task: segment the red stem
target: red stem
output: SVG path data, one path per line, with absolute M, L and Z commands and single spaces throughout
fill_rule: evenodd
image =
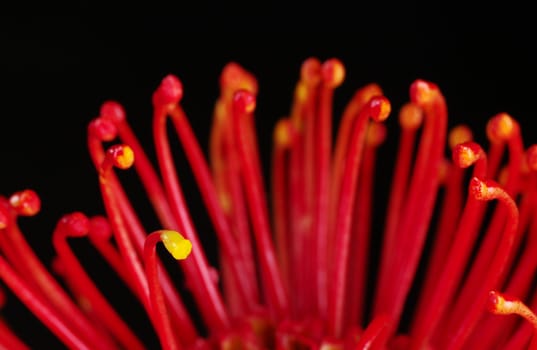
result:
M 276 248 L 280 270 L 285 287 L 288 292 L 291 290 L 291 276 L 292 272 L 291 257 L 291 244 L 290 225 L 291 221 L 289 215 L 289 189 L 287 181 L 287 177 L 289 149 L 293 135 L 291 123 L 288 119 L 281 119 L 275 127 L 274 136 L 274 145 L 272 153 L 272 213 Z
M 135 134 L 132 130 L 126 118 L 126 114 L 121 105 L 116 102 L 108 101 L 101 106 L 101 117 L 114 123 L 117 129 L 118 135 L 122 142 L 130 146 L 133 150 L 136 161 L 134 165 L 148 197 L 160 220 L 166 228 L 174 226 L 175 221 L 172 216 L 170 208 L 167 202 L 162 184 L 154 168 L 148 158 Z
M 390 317 L 387 315 L 377 315 L 369 324 L 362 334 L 361 333 L 360 338 L 354 349 L 361 350 L 384 349 L 388 340 L 388 334 L 387 329 L 391 321 Z
M 187 238 L 192 241 L 194 248 L 191 259 L 187 262 L 180 264 L 192 286 L 192 291 L 206 323 L 213 330 L 225 329 L 229 327 L 230 322 L 220 294 L 213 282 L 207 261 L 188 212 L 176 172 L 166 130 L 167 114 L 172 105 L 166 105 L 162 106 L 156 105 L 154 110 L 153 127 L 153 133 L 158 161 L 164 184 L 170 205 L 178 226 L 172 228 L 184 233 Z
M 92 324 L 74 303 L 68 294 L 64 291 L 60 285 L 52 276 L 41 262 L 27 242 L 15 222 L 14 214 L 10 219 L 10 223 L 5 229 L 3 233 L 9 241 L 13 251 L 21 257 L 18 261 L 18 263 L 25 266 L 23 270 L 32 272 L 22 277 L 33 287 L 35 293 L 38 293 L 47 299 L 50 306 L 57 309 L 64 321 L 74 328 L 77 334 L 81 334 L 86 341 L 94 346 L 104 349 L 113 349 L 115 346 L 110 337 Z
M 108 186 L 111 190 L 109 192 L 114 194 L 117 209 L 117 213 L 121 215 L 120 219 L 129 239 L 135 241 L 128 244 L 134 247 L 136 254 L 141 255 L 146 234 L 120 183 L 113 172 L 108 177 Z M 161 270 L 160 274 L 162 287 L 169 303 L 170 307 L 173 312 L 174 321 L 182 327 L 184 340 L 189 343 L 193 341 L 197 338 L 197 333 L 187 312 L 168 275 L 165 270 Z M 102 144 L 102 136 L 95 132 L 97 130 L 90 126 L 95 125 L 98 120 L 94 120 L 90 125 L 87 142 L 90 154 L 95 165 L 98 169 L 106 157 Z M 129 280 L 127 284 L 143 304 L 144 295 L 140 294 L 136 287 L 137 283 L 134 279 L 130 269 L 125 269 L 125 264 L 122 262 L 125 271 L 130 275 Z M 102 254 L 107 255 L 105 247 L 100 247 Z M 112 266 L 119 265 L 110 261 Z M 172 217 L 175 227 L 175 219 Z M 117 267 L 115 271 L 120 271 Z M 118 260 L 124 260 L 123 257 Z
M 506 267 L 505 265 L 511 253 L 518 227 L 518 210 L 516 204 L 510 196 L 502 189 L 491 182 L 485 184 L 488 193 L 484 199 L 489 200 L 493 198 L 498 199 L 505 207 L 508 215 L 505 229 L 494 255 L 494 258 L 481 281 L 481 285 L 478 288 L 477 298 L 474 302 L 467 305 L 468 308 L 465 317 L 460 320 L 458 326 L 450 336 L 448 343 L 450 349 L 456 350 L 461 348 L 471 332 L 472 332 L 477 322 L 482 315 L 484 310 L 488 292 L 495 289 L 498 282 Z M 478 182 L 473 180 L 473 187 Z M 483 192 L 476 194 L 479 196 Z
M 371 226 L 372 222 L 374 179 L 376 160 L 376 152 L 378 147 L 385 137 L 386 130 L 384 125 L 370 122 L 368 126 L 366 146 L 363 155 L 362 166 L 358 180 L 357 196 L 355 201 L 350 245 L 354 248 L 354 252 L 350 258 L 349 264 L 353 267 L 349 271 L 348 279 L 349 281 L 347 294 L 346 311 L 347 314 L 346 321 L 349 326 L 362 325 L 365 316 L 365 312 L 368 271 L 368 262 L 370 258 Z
M 88 232 L 74 232 L 75 228 L 71 228 L 70 225 L 85 225 L 85 230 L 89 229 L 89 223 L 86 217 L 79 213 L 74 213 L 61 219 L 54 231 L 52 239 L 54 247 L 59 257 L 64 265 L 65 271 L 69 279 L 76 287 L 78 292 L 82 294 L 88 301 L 91 305 L 92 312 L 96 314 L 100 321 L 114 336 L 123 347 L 130 349 L 143 349 L 144 347 L 140 341 L 121 318 L 110 305 L 106 299 L 95 285 L 71 250 L 66 240 L 69 235 L 84 235 Z
M 94 344 L 88 342 L 88 340 L 80 336 L 85 334 L 75 329 L 72 329 L 73 325 L 64 319 L 64 316 L 59 314 L 59 311 L 52 306 L 22 278 L 15 272 L 2 256 L 0 256 L 0 277 L 12 291 L 30 311 L 68 347 L 73 350 L 94 349 Z
M 257 251 L 260 261 L 260 266 L 262 281 L 269 307 L 274 311 L 276 317 L 281 317 L 287 313 L 288 307 L 288 300 L 278 268 L 270 229 L 263 184 L 260 180 L 257 153 L 257 146 L 249 135 L 253 135 L 252 124 L 252 111 L 250 105 L 254 100 L 254 96 L 246 91 L 242 90 L 235 93 L 232 123 L 234 136 L 239 153 L 243 182 L 250 184 L 245 188 L 246 196 L 256 242 Z
M 239 246 L 234 238 L 224 212 L 220 204 L 217 196 L 217 192 L 204 156 L 192 130 L 189 124 L 186 116 L 180 106 L 175 105 L 169 113 L 193 172 L 209 215 L 214 225 L 224 255 L 226 255 L 232 271 L 238 283 L 236 291 L 245 302 L 247 307 L 247 311 L 252 309 L 255 296 L 251 293 L 255 288 L 251 285 L 256 282 L 246 278 L 248 276 L 242 272 L 240 264 L 243 260 Z
M 537 270 L 537 261 L 535 257 L 537 253 L 537 220 L 534 219 L 537 212 L 534 201 L 537 190 L 537 173 L 532 172 L 527 191 L 524 191 L 525 195 L 519 207 L 520 215 L 520 222 L 517 236 L 523 238 L 525 232 L 525 245 L 521 252 L 521 256 L 516 258 L 517 264 L 511 268 L 510 278 L 505 289 L 507 294 L 527 297 L 530 293 L 532 285 L 532 280 Z M 487 315 L 485 320 L 479 323 L 479 328 L 472 336 L 470 344 L 481 344 L 486 347 L 491 347 L 495 344 L 500 344 L 500 337 L 504 338 L 512 334 L 515 329 L 518 320 L 510 317 L 502 322 L 498 322 L 495 315 Z M 522 215 L 523 211 L 527 214 Z M 508 262 L 507 266 L 512 265 Z
M 162 231 L 157 231 L 148 235 L 145 241 L 144 249 L 144 253 L 145 272 L 149 289 L 149 296 L 152 312 L 155 317 L 157 330 L 162 348 L 166 350 L 176 350 L 181 348 L 176 340 L 176 330 L 172 328 L 165 298 L 160 285 L 160 280 L 158 274 L 158 260 L 156 250 L 156 244 L 161 241 L 161 235 Z M 181 330 L 179 329 L 179 335 Z
M 30 348 L 24 343 L 19 338 L 8 326 L 1 318 L 0 321 L 0 349 L 13 350 L 30 350 Z
M 439 177 L 438 170 L 443 157 L 443 147 L 445 143 L 447 122 L 447 112 L 444 98 L 435 85 L 422 81 L 415 81 L 411 88 L 411 97 L 424 111 L 426 116 L 424 128 L 415 165 L 414 172 L 408 192 L 408 199 L 401 217 L 399 232 L 401 243 L 394 259 L 394 264 L 391 271 L 392 281 L 385 291 L 390 296 L 385 300 L 387 304 L 376 312 L 384 310 L 392 314 L 397 325 L 403 310 L 404 303 L 415 275 L 424 244 L 427 231 L 432 214 L 439 184 Z
M 233 144 L 231 126 L 228 122 L 225 129 L 224 142 L 222 146 L 225 156 L 225 163 L 223 166 L 223 172 L 221 176 L 226 186 L 231 205 L 229 219 L 231 228 L 235 233 L 235 241 L 240 251 L 240 257 L 236 257 L 235 263 L 240 269 L 240 273 L 249 283 L 246 285 L 249 289 L 249 300 L 241 300 L 244 310 L 251 310 L 254 305 L 258 305 L 260 301 L 260 294 L 258 286 L 258 279 L 256 269 L 256 262 L 254 256 L 250 226 L 248 219 L 247 206 L 243 187 L 240 176 L 240 160 L 238 154 L 233 151 Z M 237 274 L 237 267 L 229 271 Z
M 374 310 L 378 310 L 380 306 L 387 304 L 385 289 L 389 282 L 390 276 L 389 272 L 393 267 L 393 262 L 395 255 L 394 251 L 400 241 L 396 233 L 402 211 L 404 199 L 407 194 L 409 178 L 417 130 L 422 122 L 421 118 L 422 114 L 421 110 L 418 106 L 411 103 L 408 103 L 400 109 L 399 116 L 399 122 L 402 128 L 399 144 L 397 148 L 397 153 L 386 214 L 386 222 L 384 230 L 380 265 L 378 273 L 377 284 L 374 303 Z
M 490 268 L 490 264 L 495 258 L 495 249 L 502 234 L 508 213 L 505 207 L 499 205 L 494 211 L 483 241 L 480 245 L 480 249 L 476 258 L 475 258 L 465 284 L 460 292 L 449 323 L 450 327 L 457 327 L 458 320 L 466 314 L 468 304 L 477 297 L 475 293 L 479 288 L 482 283 L 482 277 Z M 508 141 L 509 153 L 509 175 L 504 188 L 506 192 L 513 196 L 519 191 L 520 175 L 520 168 L 523 152 L 522 142 L 519 134 L 518 127 L 514 127 Z M 513 252 L 516 248 L 516 244 L 519 242 L 517 237 L 513 245 Z M 500 278 L 500 283 L 505 279 L 505 275 Z M 510 257 L 506 263 L 511 262 L 512 257 Z
M 321 281 L 326 278 L 323 274 L 331 253 L 327 250 L 329 239 L 329 218 L 328 214 L 330 206 L 330 177 L 332 157 L 332 114 L 334 89 L 340 84 L 335 85 L 333 81 L 333 74 L 325 74 L 324 74 L 319 88 L 318 107 L 314 120 L 310 120 L 313 130 L 310 139 L 306 133 L 305 156 L 306 163 L 305 174 L 306 179 L 311 174 L 315 174 L 313 185 L 313 195 L 311 225 L 310 231 L 306 236 L 304 261 L 308 266 L 301 270 L 305 277 L 305 292 L 301 297 L 305 299 L 306 309 L 311 309 L 316 300 L 325 299 L 322 294 L 317 297 L 317 293 L 324 293 L 326 282 Z M 321 70 L 325 71 L 332 65 L 337 69 L 337 63 L 333 60 L 324 61 Z M 308 153 L 308 145 L 311 145 L 312 153 Z M 317 270 L 322 264 L 323 269 Z M 317 269 L 311 269 L 315 265 Z M 316 285 L 320 286 L 317 291 Z M 317 282 L 317 277 L 321 280 Z
M 476 199 L 473 194 L 469 192 L 468 197 L 455 233 L 444 264 L 439 272 L 438 282 L 428 298 L 421 301 L 417 310 L 417 320 L 413 323 L 411 349 L 421 349 L 428 343 L 441 319 L 442 315 L 449 306 L 455 293 L 459 287 L 471 254 L 473 245 L 477 236 L 480 220 L 485 208 L 484 203 Z M 485 176 L 487 167 L 486 154 L 477 144 L 471 142 L 460 146 L 471 147 L 477 160 L 472 176 Z
M 384 96 L 371 98 L 367 107 L 361 110 L 355 121 L 352 136 L 345 159 L 344 175 L 338 200 L 338 209 L 334 229 L 336 235 L 334 249 L 334 260 L 331 272 L 333 276 L 331 292 L 329 301 L 328 326 L 330 334 L 337 338 L 341 337 L 344 331 L 345 299 L 345 295 L 347 287 L 347 277 L 349 266 L 350 243 L 353 207 L 356 196 L 356 191 L 366 132 L 366 128 L 369 117 L 379 121 L 384 119 L 388 116 L 390 109 L 390 104 Z

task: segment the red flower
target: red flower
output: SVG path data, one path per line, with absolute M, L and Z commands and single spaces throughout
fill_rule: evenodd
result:
M 337 133 L 333 133 L 333 94 L 345 78 L 344 64 L 333 58 L 322 63 L 313 58 L 304 61 L 290 112 L 275 127 L 270 193 L 265 186 L 253 120 L 256 106 L 257 82 L 251 74 L 235 63 L 228 64 L 221 74 L 221 94 L 216 103 L 207 161 L 181 106 L 183 87 L 177 76 L 166 76 L 153 95 L 153 133 L 157 158 L 155 167 L 128 124 L 123 107 L 115 101 L 106 101 L 88 129 L 88 147 L 97 172 L 106 215 L 89 217 L 77 211 L 60 219 L 51 239 L 58 256 L 54 268 L 65 284 L 59 283 L 27 244 L 16 223 L 19 216 L 32 216 L 40 210 L 38 195 L 29 189 L 0 199 L 0 277 L 8 288 L 67 346 L 74 349 L 143 349 L 144 345 L 94 283 L 69 246 L 67 237 L 86 236 L 139 300 L 164 349 L 210 348 L 421 349 L 521 349 L 529 346 L 537 325 L 537 318 L 523 302 L 535 308 L 537 293 L 533 281 L 537 264 L 537 146 L 524 147 L 518 123 L 504 112 L 492 117 L 487 125 L 488 151 L 472 140 L 470 129 L 462 124 L 447 133 L 447 111 L 444 96 L 435 84 L 418 79 L 410 86 L 410 101 L 399 109 L 400 133 L 390 192 L 385 208 L 373 202 L 377 151 L 387 135 L 383 122 L 391 113 L 391 103 L 375 83 L 359 89 L 344 110 Z M 169 140 L 169 121 L 174 128 L 193 173 L 218 240 L 220 259 L 218 270 L 212 267 L 204 251 L 179 180 Z M 163 228 L 148 234 L 140 220 L 146 213 L 136 213 L 114 168 L 127 169 L 134 166 Z M 157 253 L 156 243 L 162 242 L 178 263 L 196 305 L 187 305 Z M 22 340 L 0 319 L 0 345 L 10 349 L 26 349 Z M 372 220 L 380 209 L 385 218 L 383 232 L 373 230 Z M 518 314 L 528 320 L 499 317 L 494 314 Z M 375 246 L 380 242 L 380 259 L 376 259 Z M 121 142 L 105 149 L 104 145 L 117 139 Z M 445 144 L 449 143 L 450 155 L 446 155 Z

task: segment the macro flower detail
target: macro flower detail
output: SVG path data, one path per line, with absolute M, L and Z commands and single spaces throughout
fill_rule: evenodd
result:
M 410 85 L 409 101 L 398 109 L 399 135 L 388 135 L 392 103 L 376 83 L 357 89 L 340 116 L 334 117 L 334 92 L 345 81 L 345 66 L 338 60 L 309 58 L 303 62 L 289 113 L 275 124 L 270 174 L 263 174 L 263 162 L 255 128 L 256 99 L 259 92 L 257 79 L 237 63 L 227 63 L 220 76 L 220 95 L 216 101 L 206 156 L 193 131 L 186 111 L 182 109 L 183 85 L 175 75 L 166 76 L 152 95 L 152 130 L 156 159 L 152 161 L 128 122 L 126 110 L 117 101 L 106 101 L 87 128 L 87 145 L 105 210 L 103 215 L 88 216 L 78 210 L 61 217 L 50 238 L 57 256 L 49 269 L 40 260 L 17 225 L 20 218 L 37 214 L 42 207 L 38 194 L 29 189 L 0 198 L 0 281 L 69 349 L 143 349 L 147 347 L 125 317 L 116 310 L 69 244 L 71 240 L 85 238 L 136 298 L 163 349 L 463 349 L 537 349 L 536 291 L 534 280 L 537 263 L 537 145 L 524 145 L 520 126 L 514 118 L 503 112 L 491 117 L 486 126 L 487 148 L 475 141 L 468 126 L 462 124 L 448 130 L 448 107 L 439 86 L 419 78 Z M 181 171 L 191 171 L 214 232 L 209 232 L 218 246 L 218 264 L 211 263 L 196 227 L 196 216 L 189 208 L 189 197 L 178 176 Z M 144 226 L 144 217 L 153 213 L 138 211 L 121 176 L 122 171 L 136 172 L 161 228 L 151 231 Z M 0 319 L 0 349 L 29 349 L 22 334 L 10 327 L 9 319 Z M 391 174 L 379 173 L 378 152 L 389 136 L 398 139 Z M 170 135 L 176 135 L 190 169 L 178 169 Z M 378 203 L 376 181 L 385 176 L 391 181 L 386 203 Z M 175 258 L 184 286 L 179 286 L 170 269 L 170 261 Z M 172 257 L 159 254 L 159 242 Z M 378 229 L 374 219 L 381 216 L 383 226 Z M 0 289 L 0 306 L 6 301 Z

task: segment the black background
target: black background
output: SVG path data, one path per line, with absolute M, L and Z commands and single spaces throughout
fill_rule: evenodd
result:
M 0 140 L 0 193 L 6 195 L 25 188 L 36 189 L 43 201 L 41 213 L 34 217 L 19 220 L 30 241 L 47 265 L 53 253 L 49 237 L 57 219 L 65 213 L 80 210 L 89 215 L 102 213 L 96 175 L 87 153 L 85 135 L 87 123 L 97 115 L 101 102 L 113 98 L 124 105 L 130 121 L 151 156 L 151 93 L 168 72 L 180 76 L 184 86 L 183 105 L 205 150 L 213 104 L 218 92 L 218 77 L 223 66 L 233 59 L 257 76 L 260 88 L 256 117 L 264 165 L 268 167 L 273 122 L 289 111 L 292 93 L 302 61 L 311 56 L 340 58 L 347 68 L 347 78 L 336 94 L 335 105 L 336 117 L 354 90 L 370 82 L 379 82 L 395 111 L 408 99 L 408 88 L 413 79 L 422 78 L 438 83 L 447 99 L 451 127 L 461 122 L 471 125 L 479 142 L 486 144 L 484 129 L 486 121 L 496 113 L 506 111 L 521 122 L 526 146 L 537 141 L 537 130 L 534 126 L 537 71 L 533 25 L 524 18 L 528 11 L 520 7 L 500 8 L 459 9 L 431 8 L 424 4 L 398 5 L 355 5 L 349 8 L 323 6 L 314 16 L 307 11 L 312 4 L 295 13 L 276 6 L 253 7 L 254 13 L 244 15 L 221 4 L 207 13 L 206 9 L 190 13 L 152 6 L 155 16 L 134 16 L 81 3 L 76 15 L 56 17 L 4 16 L 0 24 L 1 55 L 0 76 L 1 135 Z M 8 306 L 1 311 L 14 325 L 19 333 L 28 333 L 29 326 L 34 336 L 24 338 L 35 347 L 52 339 L 20 306 L 12 295 L 8 294 Z M 185 167 L 181 171 L 200 233 L 211 233 Z M 389 160 L 397 135 L 396 118 L 391 117 L 387 141 L 382 152 Z M 140 203 L 148 230 L 159 228 L 144 206 Z M 389 178 L 389 166 L 380 173 L 379 182 Z M 144 197 L 133 184 L 133 200 Z M 133 313 L 138 311 L 119 306 Z

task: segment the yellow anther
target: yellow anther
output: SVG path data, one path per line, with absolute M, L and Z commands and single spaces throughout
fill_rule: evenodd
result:
M 323 78 L 326 84 L 331 87 L 335 88 L 339 86 L 343 83 L 345 76 L 345 68 L 342 62 L 336 59 L 330 59 L 325 62 L 322 66 L 322 72 Z
M 527 307 L 522 301 L 514 297 L 509 296 L 496 291 L 490 291 L 488 298 L 488 308 L 491 313 L 499 315 L 504 315 L 517 314 L 521 316 L 527 320 L 537 330 L 537 317 L 532 310 Z
M 511 138 L 515 129 L 515 123 L 512 117 L 506 113 L 500 113 L 493 117 L 488 123 L 486 129 L 487 135 L 492 142 L 496 142 L 508 140 Z
M 256 101 L 254 100 L 250 101 L 248 101 L 248 102 L 245 106 L 245 112 L 247 113 L 251 113 L 255 111 L 256 105 Z
M 221 122 L 225 120 L 228 114 L 228 109 L 225 102 L 221 99 L 218 99 L 215 105 L 214 112 L 215 119 L 219 122 Z
M 274 130 L 274 136 L 275 144 L 281 147 L 287 147 L 290 143 L 290 132 L 289 128 L 290 128 L 289 120 L 286 118 L 282 119 L 280 119 L 277 123 Z
M 218 197 L 220 205 L 222 209 L 226 214 L 230 214 L 232 209 L 232 202 L 228 192 L 224 190 L 220 190 L 219 192 L 218 190 Z
M 192 249 L 192 243 L 176 231 L 170 230 L 163 230 L 160 237 L 165 247 L 173 257 L 177 260 L 181 260 L 186 259 L 189 255 Z
M 399 123 L 403 128 L 413 130 L 418 128 L 422 124 L 423 118 L 423 112 L 421 108 L 415 104 L 411 103 L 407 103 L 400 109 L 399 116 Z
M 452 149 L 459 144 L 466 142 L 471 141 L 473 137 L 471 129 L 466 125 L 461 124 L 454 127 L 450 132 L 448 138 L 450 148 Z
M 426 105 L 430 103 L 439 96 L 439 92 L 435 85 L 431 83 L 427 82 L 423 80 L 417 80 L 412 84 L 411 88 L 411 92 L 412 100 L 419 105 L 422 106 Z
M 383 143 L 386 138 L 386 128 L 384 124 L 376 123 L 377 122 L 372 122 L 370 123 L 369 123 L 367 132 L 366 137 L 366 143 L 371 146 L 376 147 Z
M 302 103 L 306 101 L 308 94 L 308 88 L 306 83 L 302 81 L 301 81 L 296 85 L 295 90 L 295 99 L 300 102 L 302 102 Z
M 115 145 L 110 147 L 108 151 L 112 158 L 113 164 L 117 167 L 121 169 L 127 169 L 133 165 L 134 161 L 134 153 L 131 147 L 127 145 Z
M 478 157 L 472 148 L 468 147 L 461 146 L 459 150 L 458 157 L 459 164 L 462 168 L 466 168 L 473 164 L 474 164 Z

